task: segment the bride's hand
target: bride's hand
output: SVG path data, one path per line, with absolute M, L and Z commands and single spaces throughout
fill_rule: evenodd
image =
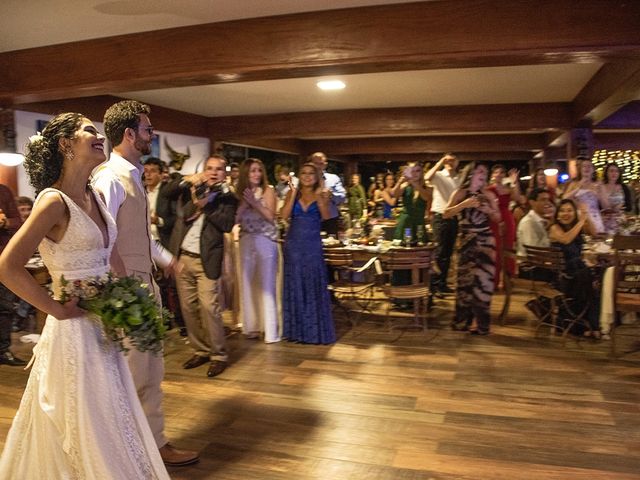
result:
M 75 297 L 69 301 L 61 305 L 60 313 L 54 316 L 59 320 L 64 320 L 77 317 L 83 316 L 87 314 L 87 311 L 83 309 L 78 306 L 79 298 Z

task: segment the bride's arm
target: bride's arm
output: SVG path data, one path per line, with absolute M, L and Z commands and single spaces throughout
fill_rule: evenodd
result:
M 40 310 L 54 316 L 59 319 L 64 319 L 82 315 L 86 312 L 79 308 L 75 299 L 63 305 L 51 298 L 46 290 L 42 288 L 24 266 L 45 236 L 57 240 L 61 239 L 67 227 L 69 216 L 66 205 L 60 196 L 55 194 L 49 194 L 42 197 L 36 204 L 31 214 L 25 223 L 11 239 L 0 256 L 0 282 L 15 293 L 19 297 Z

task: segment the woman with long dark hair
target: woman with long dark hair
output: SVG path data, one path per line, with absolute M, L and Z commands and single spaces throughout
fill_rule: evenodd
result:
M 620 222 L 623 218 L 625 212 L 631 212 L 633 207 L 631 193 L 629 189 L 623 182 L 623 173 L 620 167 L 614 162 L 607 164 L 604 170 L 604 180 L 601 187 L 602 191 L 602 196 L 607 199 L 608 207 L 603 213 L 603 220 L 605 229 L 608 234 L 614 234 L 618 231 Z
M 580 216 L 575 202 L 570 199 L 563 199 L 559 204 L 553 223 L 549 230 L 549 237 L 552 245 L 558 247 L 563 253 L 565 261 L 565 272 L 570 279 L 566 282 L 562 282 L 562 287 L 566 295 L 573 300 L 574 306 L 573 310 L 578 311 L 588 305 L 586 316 L 595 335 L 599 336 L 598 303 L 598 291 L 593 288 L 593 276 L 590 270 L 582 259 L 582 253 L 584 242 L 583 233 L 590 234 L 595 234 L 586 206 L 580 206 Z
M 495 286 L 494 280 L 495 270 L 496 241 L 490 226 L 491 222 L 499 222 L 501 218 L 496 195 L 486 187 L 488 171 L 486 165 L 473 163 L 468 166 L 459 189 L 454 192 L 444 213 L 445 219 L 458 215 L 459 242 L 455 318 L 452 325 L 453 329 L 468 330 L 473 334 L 488 335 L 490 330 L 490 305 Z

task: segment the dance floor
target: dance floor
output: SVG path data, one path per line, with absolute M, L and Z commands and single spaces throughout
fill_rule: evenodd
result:
M 572 338 L 566 341 L 544 332 L 534 337 L 533 316 L 523 307 L 526 297 L 516 293 L 510 317 L 505 326 L 495 325 L 491 336 L 479 337 L 449 330 L 453 300 L 436 300 L 429 332 L 390 333 L 382 323 L 363 322 L 354 327 L 340 314 L 337 319 L 341 339 L 333 347 L 281 343 L 268 345 L 233 334 L 229 338 L 232 364 L 219 378 L 206 378 L 207 365 L 185 371 L 180 366 L 190 355 L 189 345 L 173 330 L 166 346 L 165 410 L 167 435 L 176 446 L 201 450 L 201 462 L 194 466 L 169 469 L 172 479 L 259 480 L 309 479 L 338 480 L 498 479 L 503 480 L 640 479 L 640 353 L 616 360 L 608 358 L 609 342 Z M 4 440 L 29 372 L 0 365 L 0 445 Z M 27 358 L 29 346 L 19 346 L 14 350 Z M 501 297 L 497 295 L 494 310 L 499 311 Z

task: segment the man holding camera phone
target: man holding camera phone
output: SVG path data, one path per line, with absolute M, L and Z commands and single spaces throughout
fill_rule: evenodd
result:
M 192 357 L 183 364 L 183 368 L 188 369 L 195 368 L 209 361 L 207 376 L 211 378 L 220 374 L 227 368 L 228 356 L 221 310 L 219 303 L 219 279 L 221 275 L 224 255 L 224 232 L 230 232 L 235 223 L 235 216 L 239 201 L 225 181 L 226 173 L 226 162 L 223 157 L 215 155 L 206 160 L 204 172 L 184 177 L 180 185 L 184 195 L 189 199 L 183 204 L 183 217 L 177 220 L 170 240 L 170 249 L 174 255 L 178 256 L 184 267 L 176 278 L 181 308 L 188 334 L 188 338 L 195 351 Z

